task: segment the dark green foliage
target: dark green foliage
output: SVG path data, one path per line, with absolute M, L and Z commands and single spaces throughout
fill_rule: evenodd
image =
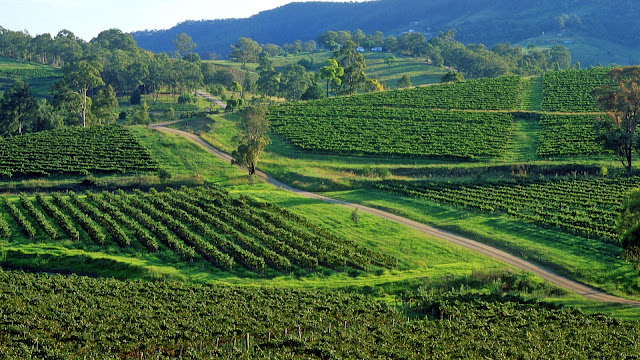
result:
M 607 68 L 597 67 L 592 69 L 580 70 L 573 69 L 557 72 L 552 72 L 544 75 L 544 81 L 542 105 L 542 111 L 571 112 L 599 112 L 596 102 L 591 92 L 606 82 L 605 74 L 611 69 Z
M 602 154 L 607 152 L 599 140 L 599 133 L 596 126 L 596 115 L 542 115 L 539 123 L 541 129 L 538 148 L 537 155 L 542 157 L 555 156 L 580 155 L 593 155 Z
M 616 221 L 620 213 L 620 207 L 626 192 L 640 186 L 640 177 L 630 178 L 608 178 L 580 180 L 548 180 L 505 182 L 482 184 L 411 182 L 387 181 L 374 185 L 378 189 L 395 192 L 405 195 L 467 208 L 490 212 L 499 211 L 527 221 L 557 228 L 584 236 L 597 238 L 609 242 L 618 243 L 620 238 L 616 226 Z
M 464 82 L 464 77 L 462 73 L 453 71 L 450 71 L 442 77 L 441 81 L 442 83 L 455 82 Z
M 301 97 L 301 100 L 318 100 L 326 98 L 326 94 L 324 89 L 320 86 L 320 85 L 317 84 L 310 86 Z
M 623 257 L 628 261 L 633 264 L 640 275 L 640 190 L 636 189 L 628 193 L 624 200 L 621 212 L 617 222 L 617 230 L 622 239 Z
M 191 285 L 174 282 L 138 282 L 0 271 L 0 320 L 0 358 L 124 358 L 150 354 L 165 358 L 297 358 L 311 359 L 384 358 L 388 359 L 463 358 L 608 358 L 632 358 L 640 352 L 639 323 L 614 319 L 601 314 L 588 315 L 578 310 L 501 294 L 448 293 L 407 295 L 402 310 L 395 310 L 369 296 L 332 292 L 269 288 L 246 288 L 208 285 Z M 249 338 L 249 350 L 247 354 L 247 334 Z
M 186 94 L 181 94 L 178 98 L 178 104 L 187 104 L 194 103 L 198 100 L 193 95 L 189 93 L 184 93 Z
M 40 107 L 38 101 L 30 91 L 27 84 L 21 81 L 17 81 L 0 99 L 0 135 L 11 135 L 15 133 L 22 135 L 23 128 L 27 127 L 38 118 L 40 111 Z
M 113 126 L 97 126 L 85 129 L 73 127 L 7 138 L 0 142 L 0 171 L 17 176 L 44 176 L 55 173 L 72 174 L 80 174 L 86 171 L 104 173 L 140 171 L 153 171 L 157 169 L 157 163 L 129 132 L 125 127 Z
M 225 86 L 227 88 L 231 87 L 231 85 L 235 79 L 232 73 L 228 70 L 223 69 L 221 70 L 216 70 L 211 79 L 211 83 L 213 84 L 217 84 Z
M 130 104 L 133 105 L 140 105 L 141 103 L 141 93 L 139 89 L 136 89 L 133 93 L 130 98 Z
M 313 67 L 314 63 L 314 62 L 313 58 L 310 57 L 306 57 L 301 59 L 298 61 L 298 64 L 302 66 L 308 71 Z
M 403 75 L 401 79 L 398 81 L 397 88 L 407 88 L 412 86 L 412 84 L 409 76 L 405 74 L 406 75 Z

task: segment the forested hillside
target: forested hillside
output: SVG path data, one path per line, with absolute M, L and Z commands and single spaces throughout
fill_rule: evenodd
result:
M 638 2 L 626 0 L 557 0 L 522 1 L 504 0 L 435 0 L 426 2 L 419 0 L 382 0 L 362 3 L 295 3 L 258 14 L 247 19 L 234 19 L 203 21 L 187 21 L 167 30 L 156 30 L 135 32 L 134 37 L 141 47 L 157 52 L 174 50 L 172 41 L 178 33 L 186 32 L 199 45 L 197 50 L 203 57 L 209 54 L 228 55 L 235 40 L 243 36 L 252 38 L 261 43 L 272 43 L 280 45 L 297 40 L 314 40 L 326 30 L 352 30 L 360 29 L 367 33 L 378 31 L 395 35 L 411 30 L 424 33 L 427 37 L 451 28 L 457 28 L 456 38 L 465 43 L 481 43 L 490 46 L 503 42 L 518 43 L 526 46 L 530 42 L 540 46 L 565 43 L 575 55 L 574 60 L 580 61 L 583 65 L 600 63 L 607 64 L 613 62 L 624 64 L 637 63 L 640 58 L 637 48 L 640 42 L 635 35 L 639 26 L 635 20 L 640 10 Z

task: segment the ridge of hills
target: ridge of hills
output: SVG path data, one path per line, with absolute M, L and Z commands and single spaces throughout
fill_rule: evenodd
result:
M 561 43 L 572 51 L 574 61 L 587 65 L 618 63 L 624 65 L 640 62 L 639 40 L 631 34 L 637 33 L 639 25 L 634 20 L 640 12 L 640 5 L 633 1 L 623 0 L 604 1 L 600 0 L 540 0 L 531 2 L 503 0 L 435 0 L 427 2 L 416 0 L 381 0 L 358 3 L 326 3 L 320 2 L 294 3 L 260 13 L 249 18 L 193 21 L 186 21 L 166 30 L 148 30 L 131 33 L 141 47 L 156 52 L 169 52 L 173 50 L 172 38 L 185 31 L 198 45 L 197 52 L 204 56 L 213 54 L 227 56 L 238 37 L 249 37 L 261 43 L 274 43 L 280 45 L 300 39 L 304 41 L 314 39 L 327 30 L 363 30 L 366 34 L 381 30 L 387 35 L 397 35 L 410 30 L 424 33 L 427 37 L 435 35 L 440 31 L 456 28 L 456 38 L 464 43 L 481 43 L 490 46 L 503 42 L 522 45 L 548 46 Z

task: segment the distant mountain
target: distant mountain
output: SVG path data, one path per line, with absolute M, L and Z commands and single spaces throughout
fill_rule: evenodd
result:
M 489 46 L 502 42 L 508 42 L 525 46 L 532 43 L 538 46 L 545 46 L 558 43 L 569 47 L 572 52 L 574 61 L 579 61 L 584 65 L 618 63 L 623 65 L 640 63 L 640 24 L 637 20 L 640 14 L 640 1 L 632 0 L 380 0 L 358 3 L 311 2 L 303 3 L 294 3 L 260 13 L 249 18 L 199 21 L 186 21 L 170 29 L 133 32 L 133 36 L 140 46 L 155 52 L 169 52 L 173 50 L 172 38 L 185 31 L 198 45 L 197 51 L 204 57 L 212 53 L 227 57 L 231 46 L 240 37 L 249 37 L 261 43 L 274 43 L 280 45 L 298 40 L 315 40 L 322 33 L 328 30 L 361 30 L 368 34 L 380 29 L 387 35 L 397 35 L 410 30 L 422 32 L 428 37 L 442 30 L 457 28 L 456 39 L 465 43 L 482 43 Z

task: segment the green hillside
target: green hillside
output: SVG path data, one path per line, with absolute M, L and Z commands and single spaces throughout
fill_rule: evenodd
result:
M 307 102 L 290 103 L 271 107 L 272 141 L 261 159 L 258 167 L 282 181 L 302 189 L 325 193 L 331 197 L 391 211 L 414 220 L 464 234 L 533 261 L 564 275 L 610 292 L 638 294 L 637 273 L 621 257 L 614 226 L 620 202 L 626 192 L 638 185 L 636 179 L 626 180 L 619 162 L 596 142 L 594 102 L 587 94 L 597 85 L 577 79 L 596 79 L 603 70 L 597 69 L 552 73 L 542 78 L 509 77 L 487 80 L 475 80 L 460 84 L 446 84 Z M 201 135 L 213 145 L 230 152 L 238 146 L 234 136 L 239 130 L 238 117 L 230 114 L 214 118 L 211 128 Z M 565 86 L 552 91 L 551 84 L 564 78 Z M 493 154 L 475 152 L 486 144 Z M 499 141 L 490 140 L 498 134 Z
M 442 84 L 301 103 L 286 104 L 270 108 L 270 119 L 274 131 L 296 147 L 306 151 L 329 153 L 404 156 L 435 158 L 449 158 L 472 159 L 502 156 L 506 158 L 528 145 L 519 129 L 522 121 L 534 117 L 536 151 L 526 151 L 529 160 L 554 156 L 602 154 L 604 150 L 596 141 L 595 123 L 597 110 L 595 101 L 589 93 L 604 82 L 605 67 L 584 70 L 571 70 L 549 73 L 540 78 L 522 78 L 517 76 L 472 80 L 460 83 Z M 575 113 L 590 113 L 581 116 Z
M 30 62 L 25 62 L 7 58 L 0 57 L 0 91 L 7 91 L 16 80 L 20 80 L 28 84 L 32 92 L 39 97 L 49 97 L 49 89 L 54 82 L 59 80 L 62 76 L 61 70 L 53 67 Z

